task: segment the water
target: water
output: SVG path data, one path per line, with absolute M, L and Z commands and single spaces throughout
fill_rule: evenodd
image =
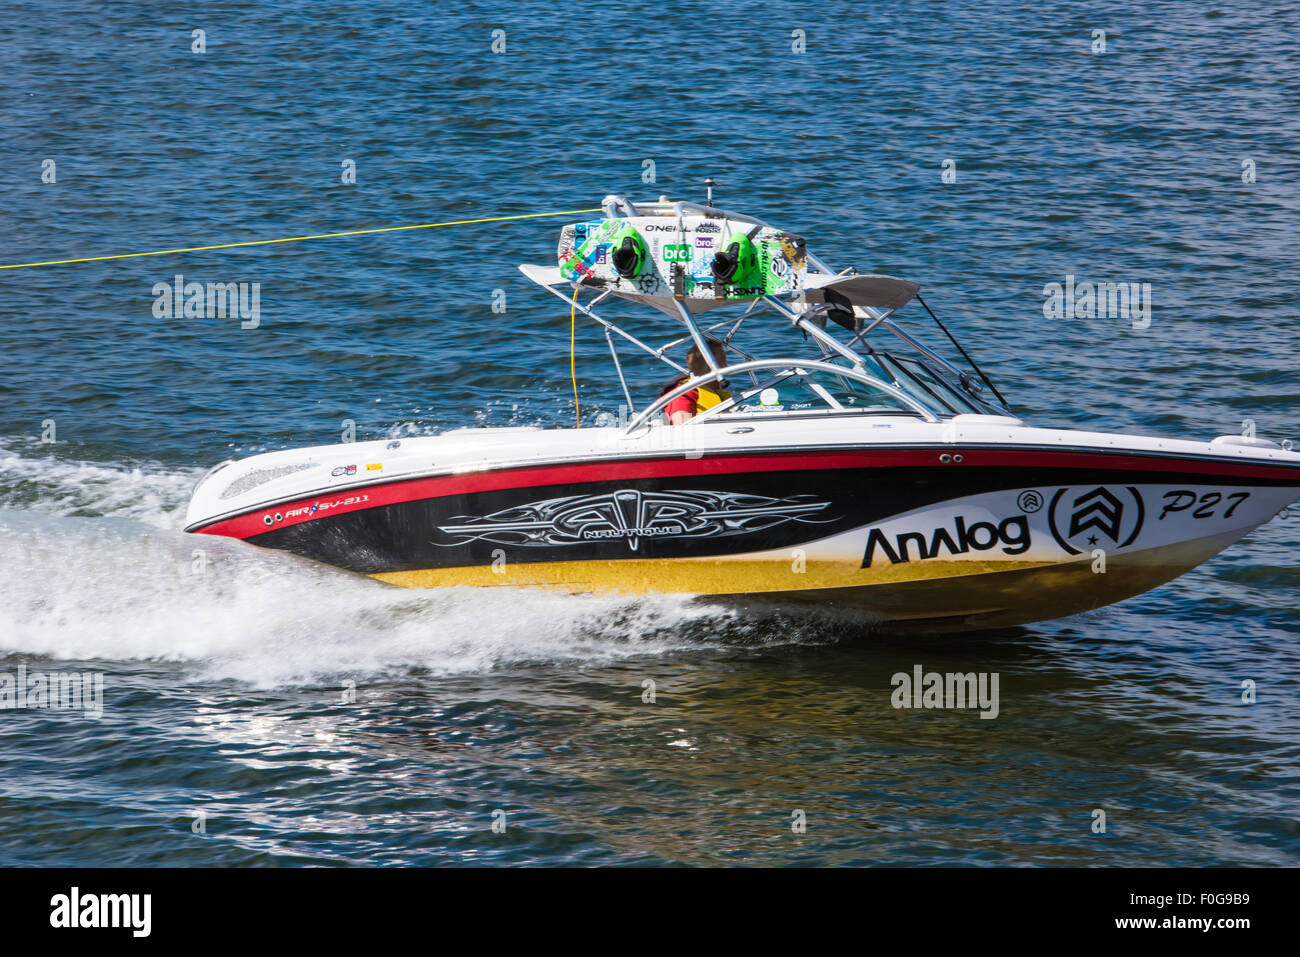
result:
M 0 670 L 103 672 L 105 712 L 0 711 L 0 864 L 654 863 L 1291 864 L 1300 862 L 1296 518 L 1277 520 L 1196 571 L 1152 593 L 1085 616 L 986 635 L 908 638 L 779 610 L 755 616 L 675 598 L 633 600 L 501 591 L 406 592 L 238 543 L 213 543 L 202 574 L 179 525 L 193 482 L 218 459 L 337 439 L 346 418 L 364 439 L 464 426 L 569 423 L 568 316 L 516 273 L 517 262 L 549 262 L 560 220 L 541 220 L 0 271 Z M 1296 8 L 1164 3 L 1119 13 L 1109 5 L 802 4 L 735 9 L 673 2 L 559 17 L 543 3 L 400 9 L 377 3 L 217 3 L 186 13 L 161 3 L 111 6 L 9 2 L 0 7 L 0 264 L 598 205 L 606 192 L 698 198 L 711 174 L 723 201 L 804 233 L 827 260 L 914 278 L 1023 415 L 1039 423 L 1209 438 L 1253 420 L 1263 436 L 1300 438 L 1294 296 L 1300 77 L 1288 40 L 1300 26 Z M 1152 283 L 1153 322 L 1043 319 L 1042 285 L 1066 277 Z M 152 286 L 179 273 L 188 280 L 261 282 L 261 322 L 154 319 Z M 890 676 L 924 669 L 999 673 L 1001 712 L 894 710 Z M 618 407 L 601 335 L 581 326 L 577 358 L 585 421 Z M 635 331 L 667 337 L 667 320 L 645 315 Z M 634 363 L 630 371 L 657 391 L 659 371 Z M 357 161 L 357 185 L 339 183 L 344 158 Z M 1106 29 L 1108 52 L 1091 54 L 1092 29 Z M 207 53 L 191 53 L 191 29 L 206 30 Z M 1241 704 L 1242 680 L 1257 682 L 1258 703 Z M 806 31 L 808 53 L 791 53 L 791 30 Z M 494 28 L 506 30 L 507 53 L 491 54 Z M 45 158 L 56 160 L 57 183 L 40 182 Z M 1107 812 L 1107 833 L 1091 833 L 1095 808 Z

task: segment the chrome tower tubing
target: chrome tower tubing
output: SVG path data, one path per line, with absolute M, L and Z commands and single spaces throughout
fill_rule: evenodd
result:
M 691 314 L 680 301 L 674 298 L 674 304 L 687 327 L 698 351 L 711 370 L 718 371 L 718 367 L 711 351 L 707 346 Z
M 618 218 L 618 209 L 622 206 L 626 216 L 637 216 L 642 215 L 635 205 L 625 197 L 609 193 L 602 201 L 602 209 L 608 218 Z
M 626 401 L 629 414 L 635 414 L 635 404 L 631 396 L 609 327 L 606 327 L 605 332 L 607 342 Z
M 837 352 L 858 367 L 862 365 L 862 357 L 842 345 L 835 337 L 824 331 L 793 310 L 785 303 L 773 296 L 767 296 L 763 298 L 772 305 L 779 313 L 787 318 L 794 325 L 807 333 L 824 346 Z
M 561 301 L 576 307 L 576 309 L 597 322 L 608 330 L 616 333 L 639 348 L 669 365 L 681 372 L 689 372 L 686 368 L 665 356 L 650 346 L 613 323 L 601 317 L 586 306 L 579 302 L 575 302 L 563 293 L 553 287 L 538 283 L 544 289 L 558 297 Z

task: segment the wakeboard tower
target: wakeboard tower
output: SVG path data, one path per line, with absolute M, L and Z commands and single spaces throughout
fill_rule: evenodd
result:
M 695 213 L 676 220 L 650 215 L 617 217 L 563 227 L 558 253 L 561 278 L 590 288 L 605 290 L 652 305 L 670 299 L 688 303 L 688 309 L 697 313 L 722 304 L 799 290 L 807 265 L 804 239 L 787 232 L 726 217 Z
M 915 281 L 829 268 L 798 234 L 713 205 L 705 204 L 606 197 L 601 218 L 564 226 L 553 266 L 521 265 L 523 274 L 602 328 L 621 384 L 625 410 L 616 423 L 577 428 L 469 428 L 424 437 L 287 450 L 219 464 L 198 483 L 187 517 L 187 532 L 231 536 L 407 586 L 541 586 L 578 592 L 673 593 L 839 609 L 867 621 L 931 630 L 985 628 L 1059 617 L 1130 597 L 1176 577 L 1227 547 L 1300 497 L 1300 453 L 1258 437 L 1224 436 L 1206 442 L 1031 427 L 1014 414 L 995 385 L 952 338 L 966 368 L 920 342 L 894 316 L 916 299 L 932 319 Z M 682 332 L 656 347 L 601 312 L 620 301 L 671 315 Z M 731 397 L 675 427 L 666 421 L 665 407 L 695 389 L 726 383 Z M 629 347 L 675 370 L 676 386 L 630 382 L 617 346 Z M 765 344 L 781 328 L 795 332 L 809 354 L 772 353 Z M 694 344 L 710 369 L 690 374 L 684 353 Z M 716 362 L 709 341 L 721 344 L 726 362 Z

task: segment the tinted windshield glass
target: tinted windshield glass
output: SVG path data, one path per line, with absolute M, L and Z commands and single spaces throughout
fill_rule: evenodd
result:
M 958 412 L 983 412 L 984 410 L 970 397 L 952 386 L 927 366 L 914 358 L 893 357 L 897 363 L 917 378 L 943 400 Z
M 889 381 L 937 414 L 946 415 L 986 411 L 968 397 L 953 388 L 935 375 L 923 364 L 911 358 L 900 358 L 887 353 L 875 352 L 869 357 L 864 357 L 868 371 Z
M 743 414 L 771 412 L 832 411 L 850 410 L 854 411 L 913 412 L 903 401 L 879 389 L 847 377 L 819 371 L 813 372 L 794 370 L 776 374 L 761 382 L 760 386 L 734 392 L 736 406 L 722 411 Z

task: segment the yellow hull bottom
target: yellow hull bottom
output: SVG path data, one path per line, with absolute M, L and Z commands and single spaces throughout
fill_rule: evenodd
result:
M 373 574 L 375 579 L 405 587 L 544 587 L 576 593 L 682 594 L 773 603 L 794 603 L 863 612 L 869 620 L 911 623 L 941 630 L 1008 626 L 1062 617 L 1116 602 L 1156 587 L 1180 575 L 1225 548 L 1248 531 L 1244 529 L 1222 535 L 1107 557 L 1105 572 L 1094 571 L 1095 561 L 1086 555 L 1070 562 L 964 561 L 924 561 L 864 569 L 847 562 L 807 562 L 731 559 L 632 559 L 616 561 L 584 561 L 416 570 Z

